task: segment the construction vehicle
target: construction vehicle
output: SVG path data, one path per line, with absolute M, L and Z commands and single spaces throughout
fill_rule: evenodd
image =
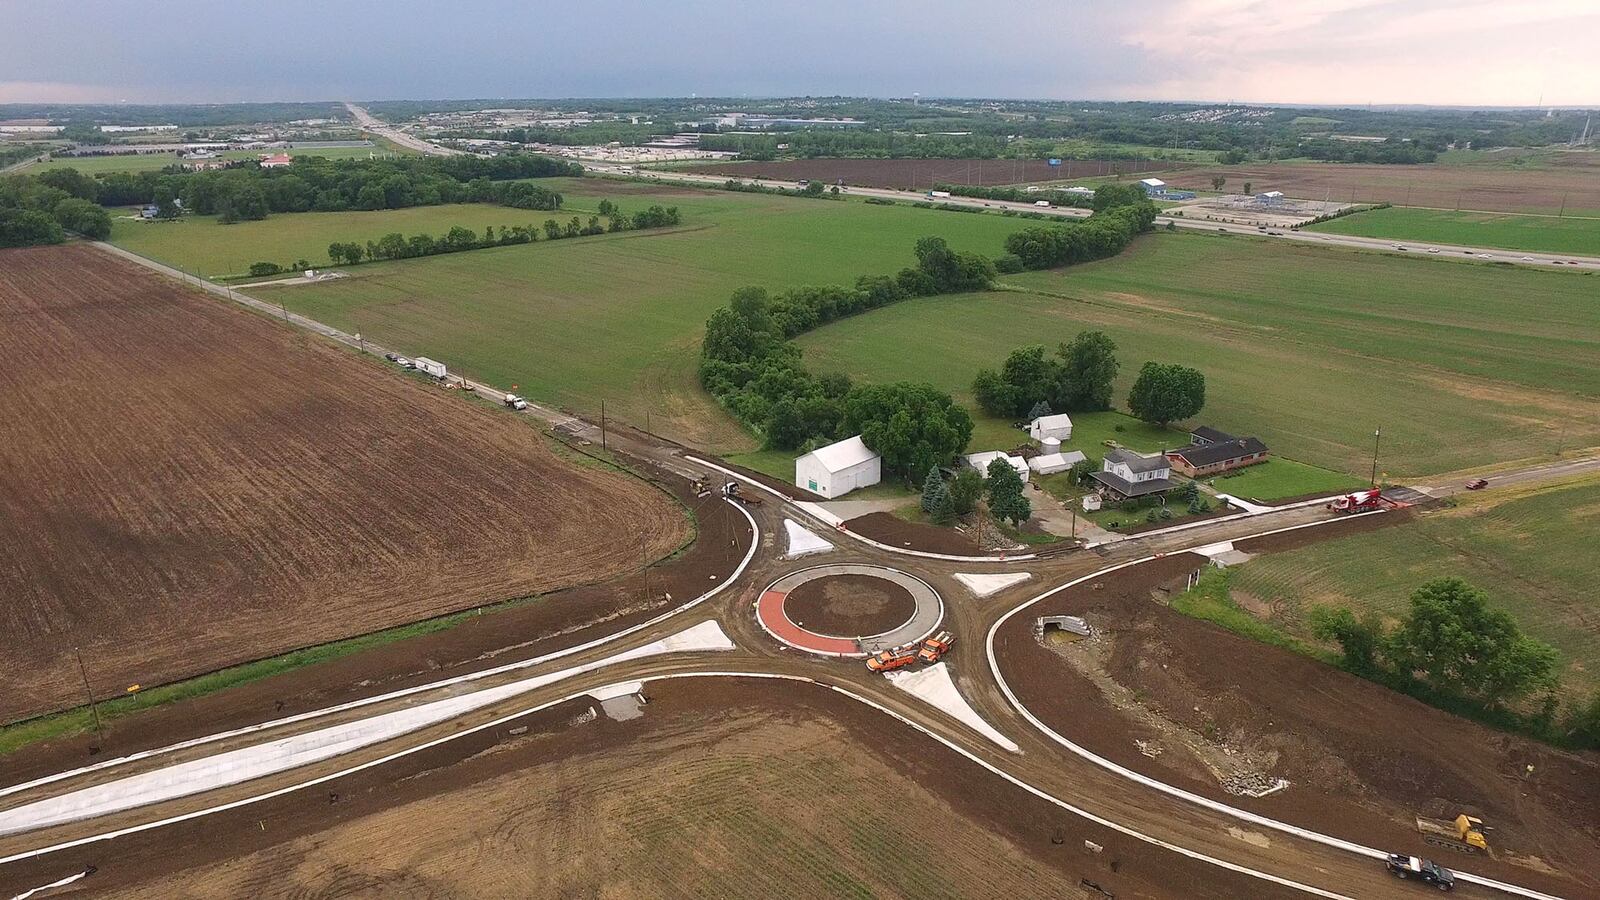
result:
M 1481 819 L 1463 813 L 1451 820 L 1445 820 L 1416 817 L 1416 824 L 1426 843 L 1465 853 L 1487 853 L 1489 848 L 1485 836 L 1488 829 Z
M 711 490 L 710 483 L 708 477 L 704 476 L 700 476 L 692 479 L 691 486 L 695 497 L 701 498 L 711 495 Z
M 867 668 L 873 672 L 886 672 L 904 668 L 911 665 L 917 661 L 919 649 L 918 645 L 913 643 L 885 650 L 871 656 L 867 661 Z
M 723 497 L 734 500 L 748 506 L 760 506 L 762 502 L 761 498 L 757 496 L 744 494 L 740 489 L 739 484 L 734 481 L 727 481 L 722 488 Z
M 503 402 L 506 407 L 516 410 L 526 410 L 528 405 L 525 399 L 517 395 L 511 393 L 507 393 L 504 398 Z
M 1454 886 L 1454 876 L 1452 872 L 1429 860 L 1403 854 L 1389 853 L 1386 858 L 1386 869 L 1392 874 L 1401 879 L 1415 878 L 1424 883 L 1432 885 L 1442 891 L 1452 891 Z
M 943 631 L 924 640 L 917 656 L 919 662 L 930 664 L 938 662 L 949 650 L 953 641 L 953 635 L 948 631 Z
M 1465 486 L 1467 490 L 1481 490 L 1487 487 L 1488 483 L 1487 479 L 1481 478 L 1476 478 L 1467 482 Z
M 1382 508 L 1383 500 L 1379 489 L 1370 489 L 1350 493 L 1336 497 L 1326 505 L 1326 509 L 1337 512 L 1362 512 L 1376 510 Z

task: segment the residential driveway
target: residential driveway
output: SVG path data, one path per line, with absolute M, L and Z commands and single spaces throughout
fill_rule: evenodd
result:
M 1054 496 L 1043 490 L 1037 488 L 1030 482 L 1025 495 L 1033 508 L 1032 519 L 1048 532 L 1062 536 L 1073 536 L 1074 515 L 1072 510 Z M 1079 539 L 1091 542 L 1108 542 L 1122 540 L 1127 536 L 1104 530 L 1083 515 L 1077 515 L 1076 520 L 1076 534 Z

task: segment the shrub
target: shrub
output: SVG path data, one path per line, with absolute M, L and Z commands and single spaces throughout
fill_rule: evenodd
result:
M 279 274 L 283 271 L 282 267 L 276 263 L 272 262 L 257 262 L 251 264 L 249 268 L 249 274 L 253 276 L 267 276 Z

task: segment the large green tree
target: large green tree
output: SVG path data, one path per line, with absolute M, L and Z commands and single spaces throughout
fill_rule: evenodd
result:
M 1176 364 L 1162 364 L 1148 361 L 1142 368 L 1129 394 L 1128 405 L 1130 412 L 1141 420 L 1162 426 L 1197 415 L 1205 405 L 1205 380 L 1203 374 L 1195 369 Z
M 1491 607 L 1485 594 L 1458 578 L 1437 578 L 1422 585 L 1411 595 L 1409 614 L 1388 640 L 1387 655 L 1399 672 L 1418 675 L 1438 690 L 1465 694 L 1492 705 L 1523 696 L 1536 689 L 1553 685 L 1557 656 L 1554 648 L 1522 634 L 1508 613 Z
M 1031 505 L 1023 493 L 1024 483 L 1015 469 L 1003 457 L 992 460 L 987 471 L 987 497 L 990 511 L 996 518 L 1009 521 L 1014 525 L 1019 525 L 1031 516 Z
M 973 424 L 969 414 L 946 394 L 925 383 L 900 382 L 856 387 L 844 402 L 844 433 L 860 433 L 866 445 L 881 456 L 883 469 L 908 483 L 927 472 L 930 467 L 946 465 L 966 446 L 972 434 Z
M 1052 408 L 1068 411 L 1098 411 L 1110 409 L 1114 384 L 1119 368 L 1114 341 L 1102 331 L 1083 331 L 1058 348 L 1059 363 L 1055 371 L 1055 382 L 1047 393 Z

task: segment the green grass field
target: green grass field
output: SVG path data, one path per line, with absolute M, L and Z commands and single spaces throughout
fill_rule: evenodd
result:
M 1277 457 L 1232 473 L 1205 479 L 1215 490 L 1249 501 L 1268 503 L 1272 501 L 1311 494 L 1329 494 L 1357 489 L 1369 485 L 1368 481 L 1354 476 L 1313 466 L 1290 459 Z
M 1600 571 L 1593 545 L 1600 528 L 1600 479 L 1590 478 L 1574 482 L 1490 491 L 1458 498 L 1459 507 L 1426 514 L 1405 527 L 1387 528 L 1257 558 L 1237 569 L 1232 580 L 1233 596 L 1260 615 L 1267 606 L 1266 621 L 1304 637 L 1306 611 L 1314 604 L 1339 604 L 1397 617 L 1409 608 L 1410 592 L 1432 577 L 1457 576 L 1485 591 L 1496 605 L 1510 613 L 1526 632 L 1558 648 L 1567 667 L 1562 677 L 1570 690 L 1586 690 L 1600 683 L 1600 606 L 1595 590 Z
M 1366 211 L 1311 226 L 1307 230 L 1421 243 L 1427 242 L 1592 256 L 1600 255 L 1600 218 L 1537 216 L 1495 213 L 1393 207 Z
M 55 158 L 16 170 L 13 174 L 35 174 L 52 169 L 73 168 L 86 174 L 156 171 L 179 162 L 175 153 L 168 153 L 76 158 Z M 293 156 L 316 156 L 331 159 L 368 158 L 368 154 L 387 155 L 394 153 L 393 148 L 385 146 L 372 147 L 342 147 L 284 151 Z M 242 160 L 258 158 L 263 151 L 224 151 L 220 157 L 225 160 Z
M 1381 427 L 1380 472 L 1396 477 L 1442 472 L 1493 461 L 1544 456 L 1558 448 L 1600 445 L 1600 368 L 1588 362 L 1600 357 L 1600 279 L 1574 272 L 1546 271 L 1205 235 L 1156 234 L 1116 258 L 1063 270 L 1006 277 L 1008 291 L 920 299 L 831 324 L 800 338 L 812 368 L 878 380 L 923 379 L 968 400 L 972 377 L 980 367 L 997 366 L 1010 349 L 1031 344 L 1056 345 L 1084 329 L 1104 329 L 1118 344 L 1123 365 L 1117 395 L 1120 401 L 1144 360 L 1184 362 L 1207 373 L 1207 408 L 1196 420 L 1237 434 L 1259 435 L 1277 455 L 1349 473 L 1366 474 L 1371 463 L 1372 431 Z
M 605 400 L 608 413 L 709 450 L 752 450 L 752 440 L 698 387 L 698 344 L 706 318 L 738 287 L 757 284 L 775 290 L 806 284 L 850 283 L 860 274 L 891 273 L 913 262 L 912 244 L 925 235 L 943 235 L 954 247 L 997 255 L 1007 234 L 1028 221 L 842 201 L 813 200 L 596 180 L 553 183 L 568 199 L 559 217 L 587 214 L 605 197 L 629 211 L 656 203 L 679 206 L 685 224 L 673 230 L 617 234 L 354 267 L 351 278 L 324 284 L 257 290 L 259 296 L 414 354 L 440 358 L 457 371 L 517 388 L 531 397 L 593 414 Z M 320 264 L 331 240 L 363 240 L 390 231 L 442 231 L 454 222 L 481 225 L 541 222 L 550 215 L 483 205 L 373 213 L 277 215 L 258 223 L 222 226 L 202 221 L 163 227 L 126 223 L 113 239 L 138 252 L 212 272 L 233 271 L 241 260 L 300 255 Z

